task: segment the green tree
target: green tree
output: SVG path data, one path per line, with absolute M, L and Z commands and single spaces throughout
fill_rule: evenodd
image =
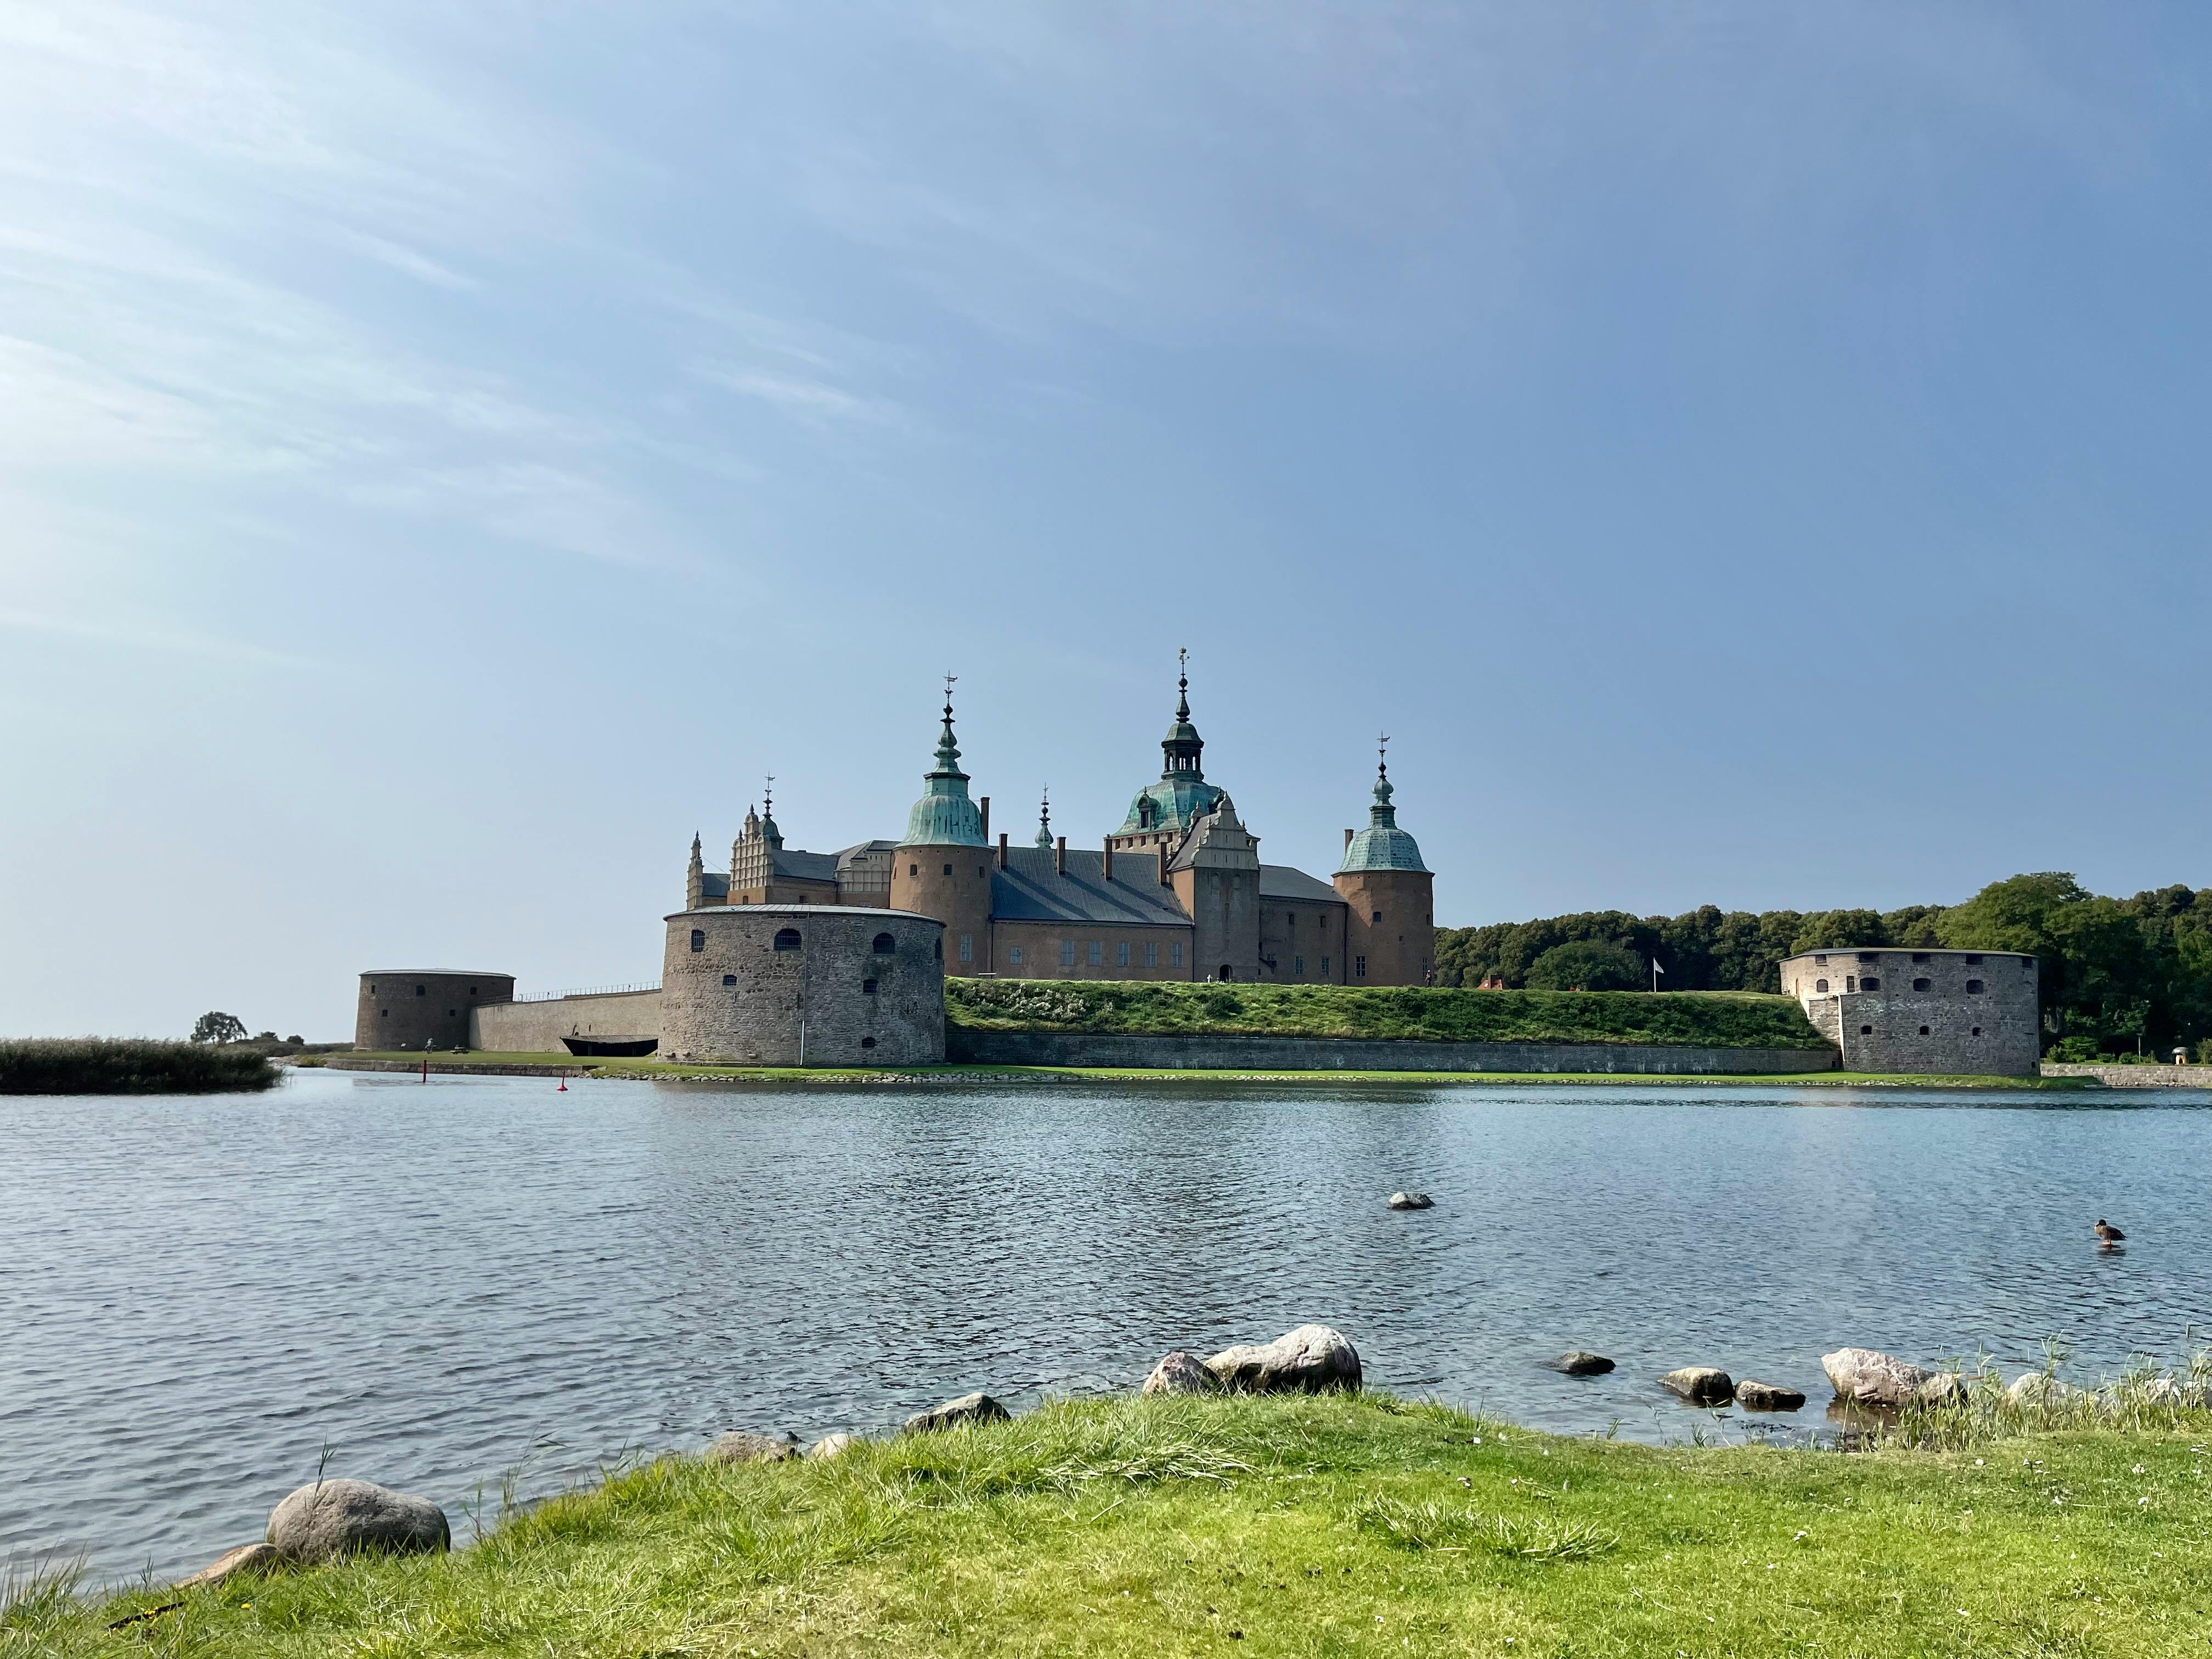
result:
M 1631 990 L 1640 988 L 1647 981 L 1646 960 L 1620 945 L 1587 939 L 1562 943 L 1546 951 L 1535 959 L 1526 974 L 1526 983 L 1533 989 Z
M 1789 953 L 1794 955 L 1811 951 L 1878 947 L 1892 944 L 1881 914 L 1869 909 L 1844 909 L 1814 913 L 1802 917 Z
M 190 1041 L 196 1043 L 224 1043 L 243 1040 L 247 1035 L 246 1025 L 236 1016 L 226 1012 L 211 1011 L 200 1016 L 191 1031 Z

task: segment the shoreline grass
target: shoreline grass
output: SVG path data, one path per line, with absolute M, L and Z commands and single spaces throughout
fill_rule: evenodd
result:
M 2174 1413 L 2132 1433 L 2103 1426 L 1976 1441 L 1970 1448 L 1860 1451 L 1674 1448 L 1539 1435 L 1449 1407 L 1368 1394 L 1316 1398 L 1058 1401 L 1007 1424 L 862 1444 L 836 1461 L 731 1466 L 666 1457 L 504 1518 L 479 1542 L 443 1558 L 360 1560 L 188 1592 L 153 1585 L 82 1600 L 48 1583 L 0 1618 L 0 1654 L 229 1656 L 527 1654 L 660 1656 L 1449 1654 L 1534 1656 L 1977 1654 L 2156 1656 L 2201 1652 L 2212 1597 L 2212 1484 L 2204 1468 L 2212 1415 Z M 118 1632 L 111 1621 L 167 1608 Z
M 1257 1084 L 1309 1086 L 1381 1085 L 1409 1087 L 1549 1085 L 1660 1085 L 1691 1087 L 1864 1088 L 2068 1092 L 2106 1091 L 2095 1078 L 1879 1074 L 1832 1072 L 1804 1073 L 1723 1073 L 1219 1070 L 1000 1066 L 966 1064 L 873 1069 L 811 1068 L 719 1066 L 545 1054 L 472 1052 L 428 1055 L 432 1075 L 529 1068 L 524 1073 L 638 1080 L 891 1085 L 984 1081 Z M 345 1070 L 372 1061 L 378 1067 L 419 1068 L 426 1056 L 420 1052 L 387 1051 L 315 1056 L 296 1062 L 302 1069 Z
M 282 1077 L 263 1048 L 248 1044 L 213 1044 L 160 1040 L 86 1037 L 71 1039 L 0 1039 L 0 1095 L 110 1095 L 162 1093 L 189 1094 L 263 1091 L 276 1085 Z

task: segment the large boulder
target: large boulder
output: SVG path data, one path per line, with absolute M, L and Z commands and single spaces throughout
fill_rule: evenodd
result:
M 274 1546 L 266 1542 L 258 1542 L 231 1548 L 203 1571 L 176 1583 L 179 1589 L 213 1588 L 234 1577 L 267 1573 L 283 1565 L 283 1556 Z
M 1579 1377 L 1607 1374 L 1615 1370 L 1615 1362 L 1609 1358 L 1587 1351 L 1571 1351 L 1547 1363 L 1550 1368 L 1568 1376 Z
M 1698 1406 L 1726 1404 L 1734 1395 L 1736 1387 L 1728 1373 L 1718 1368 L 1708 1366 L 1690 1366 L 1670 1372 L 1660 1379 L 1662 1385 Z
M 1250 1393 L 1319 1392 L 1334 1389 L 1357 1389 L 1362 1385 L 1362 1366 L 1355 1348 L 1345 1335 L 1324 1325 L 1309 1324 L 1295 1328 L 1267 1344 L 1235 1346 L 1209 1358 L 1205 1366 L 1231 1390 Z
M 1822 1365 L 1837 1395 L 1858 1404 L 1897 1408 L 1911 1405 L 1942 1404 L 1964 1397 L 1966 1389 L 1964 1378 L 1955 1372 L 1939 1373 L 1874 1350 L 1848 1346 L 1822 1356 Z
M 276 1507 L 269 1522 L 266 1540 L 289 1561 L 319 1563 L 356 1553 L 411 1553 L 443 1552 L 450 1547 L 450 1529 L 446 1515 L 435 1503 L 364 1480 L 337 1478 L 297 1488 Z
M 721 1435 L 713 1443 L 707 1454 L 709 1460 L 720 1463 L 786 1461 L 799 1455 L 796 1445 L 786 1439 L 742 1431 L 733 1431 Z
M 987 1394 L 979 1391 L 951 1400 L 908 1418 L 904 1425 L 905 1433 L 927 1432 L 983 1423 L 1008 1420 L 1012 1415 L 1006 1407 Z
M 1158 1362 L 1142 1384 L 1140 1392 L 1145 1395 L 1194 1395 L 1222 1392 L 1224 1385 L 1219 1377 L 1202 1362 L 1186 1352 L 1178 1350 L 1168 1353 Z
M 1397 1211 L 1425 1210 L 1434 1206 L 1434 1200 L 1425 1192 L 1401 1190 L 1394 1193 L 1388 1200 L 1388 1207 Z
M 1802 1408 L 1807 1402 L 1805 1394 L 1794 1389 L 1753 1379 L 1745 1379 L 1736 1383 L 1735 1392 L 1735 1401 L 1745 1409 L 1771 1412 L 1795 1411 Z

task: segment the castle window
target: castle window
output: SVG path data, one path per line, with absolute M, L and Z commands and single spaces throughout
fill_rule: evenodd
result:
M 1009 957 L 1011 965 L 1018 967 L 1023 964 L 1024 958 L 1023 947 L 1019 945 L 1010 946 Z
M 1183 966 L 1183 946 L 1181 941 L 1171 942 L 1170 951 L 1170 958 L 1171 965 L 1177 968 Z
M 1378 909 L 1372 913 L 1373 924 L 1379 925 L 1382 922 L 1382 912 Z
M 961 962 L 972 963 L 974 957 L 973 938 L 972 934 L 964 933 L 959 936 L 958 957 Z
M 387 1007 L 379 1010 L 380 1018 L 389 1018 L 389 1009 Z
M 802 948 L 801 934 L 798 929 L 787 927 L 778 931 L 774 939 L 773 948 L 776 952 L 797 951 Z
M 890 933 L 880 933 L 875 936 L 872 945 L 872 953 L 879 955 L 890 955 L 896 953 L 896 940 Z
M 1930 1028 L 1926 1025 L 1923 1025 L 1918 1028 L 1918 1035 L 1924 1037 L 1930 1035 Z
M 933 958 L 940 963 L 943 959 L 943 944 L 941 935 L 935 942 L 933 947 Z
M 1288 913 L 1288 926 L 1294 932 L 1297 924 L 1297 917 L 1296 911 Z
M 861 988 L 863 994 L 875 994 L 878 991 L 878 981 L 873 978 L 868 978 L 862 981 Z
M 1972 1027 L 1971 1035 L 1975 1037 L 1979 1037 L 1982 1034 L 1982 1028 L 1978 1026 Z
M 1815 984 L 1815 994 L 1826 994 L 1829 990 L 1829 982 L 1826 978 L 1817 979 Z
M 1824 954 L 1816 954 L 1814 958 L 1815 965 L 1827 965 L 1827 956 Z
M 1984 959 L 1983 956 L 1978 953 L 1967 953 L 1963 960 L 1968 964 L 1980 964 Z
M 1966 988 L 1968 994 L 1979 994 L 1983 993 L 1984 987 L 1984 981 L 1978 979 L 1969 979 L 1966 982 Z
M 1355 956 L 1355 977 L 1365 978 L 1367 971 L 1367 957 L 1364 955 Z
M 1878 963 L 1881 958 L 1878 952 L 1859 952 L 1856 959 L 1861 964 Z
M 1860 1034 L 1863 1036 L 1869 1036 L 1873 1034 L 1874 1028 L 1869 1024 L 1863 1024 L 1860 1028 Z
M 1294 975 L 1304 976 L 1305 971 L 1304 957 L 1294 957 Z
M 1330 972 L 1330 958 L 1325 956 L 1321 958 L 1320 974 L 1322 977 L 1327 978 Z
M 1233 978 L 1233 969 L 1231 964 L 1224 963 L 1220 965 L 1218 975 L 1218 980 L 1222 982 L 1230 982 Z
M 946 877 L 951 877 L 953 873 L 952 866 L 949 862 L 943 866 L 942 874 Z
M 1912 989 L 1917 992 L 1927 992 L 1932 989 L 1932 981 L 1926 977 L 1917 977 L 1912 981 Z
M 735 974 L 731 973 L 722 975 L 722 984 L 726 988 L 734 988 L 738 982 L 738 978 Z
M 1073 966 L 1076 961 L 1076 945 L 1074 940 L 1064 939 L 1061 942 L 1060 960 L 1062 966 Z
M 1879 991 L 1881 983 L 1878 977 L 1870 975 L 1863 980 L 1861 988 L 1863 991 L 1869 992 Z
M 909 871 L 910 878 L 918 878 L 919 870 L 918 863 L 910 863 Z
M 1131 962 L 1130 945 L 1127 941 L 1120 942 L 1117 947 L 1117 965 L 1125 968 L 1129 966 Z
M 427 995 L 427 988 L 422 985 L 417 985 L 415 988 L 415 994 L 418 998 Z
M 475 997 L 477 994 L 477 988 L 474 986 L 470 986 L 468 994 L 471 997 Z
M 1103 966 L 1103 942 L 1095 939 L 1088 943 L 1088 963 L 1091 966 Z
M 1929 953 L 1925 951 L 1916 951 L 1911 954 L 1911 961 L 1915 963 L 1925 963 L 1930 960 Z
M 1845 981 L 1845 990 L 1847 994 L 1856 993 L 1858 988 L 1858 983 L 1855 975 L 1846 975 Z
M 1144 965 L 1148 968 L 1158 967 L 1158 942 L 1146 942 L 1144 946 Z
M 690 948 L 692 952 L 702 952 L 705 948 L 705 935 L 703 930 L 695 929 L 690 932 Z

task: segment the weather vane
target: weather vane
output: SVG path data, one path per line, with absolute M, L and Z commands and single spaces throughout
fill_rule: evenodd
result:
M 763 817 L 772 816 L 772 793 L 775 775 L 766 775 L 763 799 Z

